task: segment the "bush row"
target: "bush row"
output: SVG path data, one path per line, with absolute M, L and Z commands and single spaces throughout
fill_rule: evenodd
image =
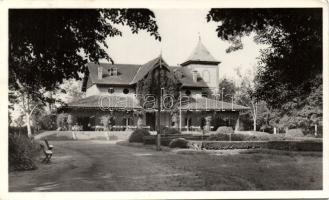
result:
M 19 134 L 15 134 L 11 133 L 13 134 L 9 134 L 9 169 L 10 171 L 15 170 L 32 170 L 37 168 L 35 161 L 38 154 L 41 150 L 40 145 L 28 138 L 27 136 Z
M 212 150 L 229 149 L 241 149 L 260 148 L 264 148 L 280 150 L 293 151 L 322 151 L 322 142 L 320 141 L 205 141 L 202 143 L 202 147 L 206 149 Z
M 267 144 L 267 142 L 263 141 L 206 141 L 202 143 L 202 147 L 209 150 L 214 150 L 231 149 L 242 149 L 261 148 L 266 148 Z
M 277 135 L 268 134 L 268 135 L 263 134 L 261 135 L 253 135 L 237 133 L 227 134 L 229 133 L 215 133 L 217 134 L 213 134 L 208 137 L 207 140 L 214 141 L 260 141 L 279 140 L 283 140 L 284 138 L 283 136 Z

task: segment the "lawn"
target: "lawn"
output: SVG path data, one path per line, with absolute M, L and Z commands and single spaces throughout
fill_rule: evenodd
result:
M 55 145 L 54 154 L 50 165 L 39 164 L 39 169 L 32 171 L 9 173 L 9 191 L 16 191 L 199 191 L 250 190 L 322 190 L 322 152 L 289 152 L 273 150 L 232 150 L 210 151 L 174 150 L 167 149 L 159 152 L 144 146 L 122 146 L 110 141 L 50 141 Z

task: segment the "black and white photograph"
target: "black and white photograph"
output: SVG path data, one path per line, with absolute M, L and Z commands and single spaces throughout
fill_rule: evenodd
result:
M 113 6 L 106 4 L 95 7 L 66 6 L 10 6 L 6 9 L 7 35 L 0 35 L 9 46 L 4 46 L 7 71 L 0 77 L 6 77 L 7 85 L 1 85 L 8 97 L 4 97 L 6 110 L 0 110 L 8 120 L 8 132 L 4 130 L 6 150 L 7 194 L 50 194 L 54 192 L 87 193 L 106 192 L 143 192 L 148 199 L 147 192 L 185 192 L 193 197 L 193 192 L 214 191 L 218 192 L 271 191 L 275 193 L 264 197 L 273 198 L 276 191 L 298 192 L 309 191 L 324 193 L 328 188 L 325 184 L 325 147 L 326 124 L 324 118 L 328 112 L 324 99 L 323 86 L 328 66 L 326 34 L 327 26 L 328 2 L 318 1 L 318 6 L 265 6 L 233 7 L 221 6 L 220 1 L 214 5 L 195 7 L 181 6 L 166 8 L 155 6 Z

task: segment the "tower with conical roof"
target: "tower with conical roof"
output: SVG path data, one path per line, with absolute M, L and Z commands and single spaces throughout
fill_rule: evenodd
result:
M 220 63 L 220 61 L 216 60 L 202 43 L 200 36 L 199 35 L 199 39 L 197 45 L 192 53 L 187 60 L 181 64 L 182 67 L 186 67 L 190 69 L 192 73 L 196 73 L 206 82 L 210 89 L 215 93 L 218 88 L 219 81 L 218 72 L 218 66 Z

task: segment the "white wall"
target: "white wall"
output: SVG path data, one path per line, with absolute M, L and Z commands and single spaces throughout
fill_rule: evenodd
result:
M 196 64 L 191 64 L 187 66 L 191 71 L 197 71 L 210 88 L 211 89 L 213 90 L 218 88 L 219 81 L 218 72 L 218 65 L 214 65 Z
M 112 94 L 121 95 L 125 95 L 122 90 L 126 88 L 129 89 L 129 95 L 134 94 L 135 94 L 135 89 L 134 89 L 130 87 L 115 86 L 111 86 L 105 87 L 107 86 L 100 86 L 94 85 L 90 87 L 89 87 L 86 92 L 86 97 L 94 95 L 104 95 L 111 94 L 107 92 L 109 88 L 113 88 L 114 89 L 114 93 Z

